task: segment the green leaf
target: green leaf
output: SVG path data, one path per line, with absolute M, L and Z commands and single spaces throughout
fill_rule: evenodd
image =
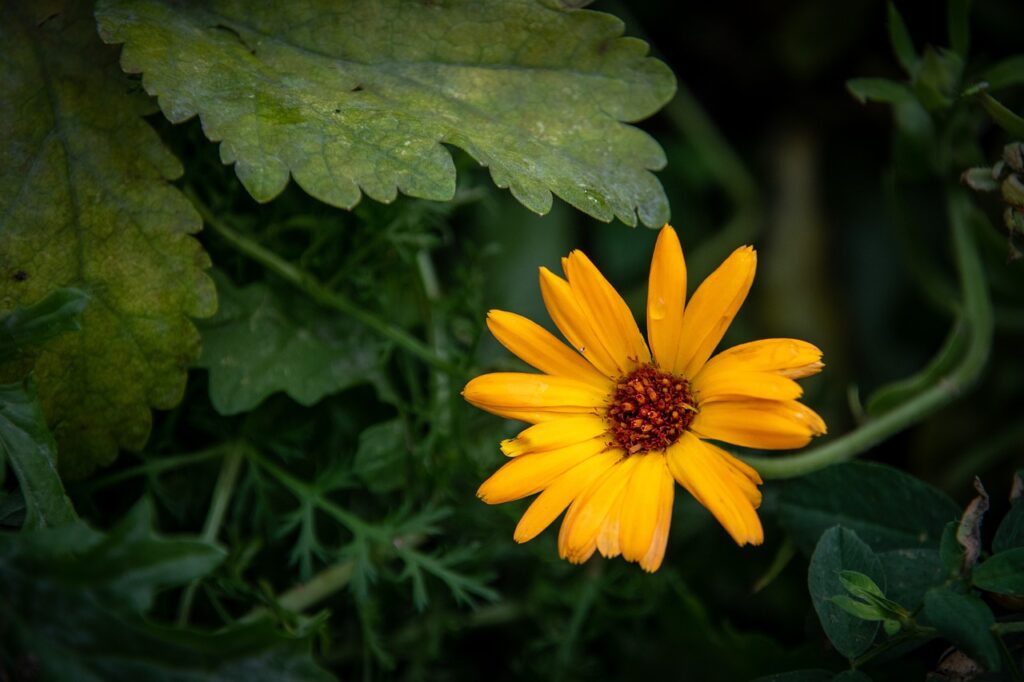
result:
M 944 529 L 940 541 L 940 557 L 947 576 L 957 577 L 962 575 L 966 567 L 966 548 L 957 540 L 957 533 L 959 526 L 959 522 L 950 522 Z
M 982 75 L 981 80 L 988 84 L 988 91 L 995 91 L 1014 86 L 1024 84 L 1024 55 L 1017 55 L 1001 61 L 990 67 Z
M 1004 551 L 992 556 L 976 567 L 972 574 L 972 581 L 975 586 L 986 591 L 1002 594 L 1024 595 L 1024 547 Z
M 402 487 L 406 480 L 404 465 L 408 451 L 405 426 L 400 418 L 372 425 L 360 434 L 358 445 L 352 469 L 373 493 L 387 493 Z
M 0 535 L 0 621 L 5 624 L 5 636 L 0 639 L 0 661 L 28 656 L 38 664 L 38 678 L 63 682 L 221 682 L 244 680 L 248 682 L 318 682 L 333 679 L 311 661 L 308 637 L 287 637 L 265 620 L 212 632 L 167 627 L 139 615 L 139 608 L 149 604 L 158 588 L 184 584 L 214 567 L 224 554 L 212 545 L 192 539 L 170 539 L 152 533 L 150 506 L 142 503 L 110 534 L 99 533 L 80 523 L 60 528 Z
M 665 166 L 664 152 L 647 134 L 623 124 L 650 116 L 673 97 L 675 78 L 664 64 L 647 56 L 647 44 L 623 36 L 623 22 L 605 13 L 565 10 L 533 0 L 463 0 L 445 3 L 412 3 L 401 0 L 365 0 L 261 3 L 258 7 L 226 1 L 173 3 L 166 0 L 101 0 L 96 15 L 102 38 L 109 43 L 125 43 L 121 64 L 128 73 L 144 73 L 143 84 L 173 123 L 199 115 L 209 138 L 220 142 L 223 162 L 234 163 L 240 180 L 257 201 L 268 201 L 282 191 L 291 175 L 310 195 L 335 206 L 351 208 L 364 192 L 377 201 L 392 201 L 398 192 L 435 200 L 451 200 L 455 189 L 454 164 L 443 144 L 458 146 L 490 169 L 493 179 L 534 212 L 547 213 L 554 194 L 597 219 L 661 225 L 670 215 L 664 191 L 651 172 Z
M 44 420 L 37 398 L 33 381 L 22 383 L 0 385 L 0 453 L 11 465 L 18 479 L 25 506 L 24 530 L 64 525 L 74 522 L 77 517 L 56 469 L 56 446 Z
M 955 52 L 927 47 L 922 59 L 913 75 L 913 89 L 921 104 L 930 111 L 948 108 L 958 94 L 958 88 L 963 68 L 963 61 Z
M 897 103 L 912 100 L 914 96 L 907 85 L 892 80 L 881 78 L 855 78 L 847 81 L 846 86 L 849 92 L 862 104 L 871 101 L 886 103 Z
M 0 321 L 0 363 L 8 362 L 32 346 L 43 343 L 68 331 L 77 331 L 81 329 L 80 317 L 88 301 L 88 296 L 81 290 L 70 288 L 56 290 L 44 299 L 28 307 L 19 307 Z
M 902 17 L 891 1 L 888 5 L 888 31 L 891 45 L 894 53 L 901 65 L 908 74 L 912 74 L 916 70 L 920 58 L 914 46 L 913 41 Z
M 886 576 L 886 596 L 911 611 L 916 611 L 922 604 L 925 593 L 931 588 L 942 584 L 946 580 L 947 572 L 938 552 L 934 549 L 917 548 L 885 551 L 878 554 Z
M 947 20 L 950 45 L 953 51 L 966 58 L 969 47 L 970 34 L 969 27 L 970 0 L 948 0 L 947 13 Z
M 1024 138 L 1024 119 L 1009 109 L 989 94 L 982 92 L 978 97 L 983 107 L 995 123 L 1012 136 L 1016 138 Z
M 201 323 L 203 350 L 198 366 L 209 369 L 210 400 L 220 414 L 229 415 L 251 410 L 271 394 L 282 390 L 302 405 L 312 405 L 327 395 L 361 383 L 372 381 L 376 377 L 386 346 L 359 324 L 348 318 L 326 313 L 303 298 L 281 294 L 262 282 L 239 288 L 220 272 L 214 272 L 221 308 L 212 319 Z
M 116 596 L 119 602 L 135 611 L 142 612 L 149 608 L 157 590 L 166 587 L 182 584 L 208 573 L 225 559 L 225 551 L 206 542 L 187 538 L 179 539 L 156 535 L 153 531 L 153 507 L 145 497 L 106 535 L 94 534 L 89 540 L 74 547 L 74 555 L 53 557 L 51 570 L 60 571 L 65 580 L 85 584 Z
M 81 331 L 51 338 L 27 358 L 3 369 L 0 379 L 20 379 L 31 368 L 37 381 L 40 402 L 59 447 L 61 473 L 78 477 L 115 459 L 119 448 L 139 450 L 149 437 L 152 407 L 171 408 L 181 399 L 188 365 L 198 356 L 199 337 L 188 317 L 212 314 L 215 304 L 213 285 L 203 271 L 209 260 L 191 234 L 201 229 L 200 219 L 184 197 L 167 182 L 179 176 L 183 169 L 141 117 L 151 107 L 116 67 L 116 51 L 98 41 L 87 3 L 45 3 L 56 12 L 36 17 L 33 3 L 3 3 L 0 7 L 0 44 L 4 45 L 5 68 L 0 79 L 0 128 L 5 134 L 0 150 L 0 247 L 6 271 L 0 282 L 0 314 L 44 300 L 58 288 L 75 287 L 87 292 L 91 302 L 81 314 Z
M 1024 503 L 1018 500 L 1011 506 L 1010 510 L 1001 522 L 996 532 L 992 545 L 993 552 L 999 553 L 1018 547 L 1024 547 Z
M 947 588 L 934 588 L 925 595 L 924 614 L 932 625 L 944 636 L 990 671 L 998 671 L 1001 665 L 999 645 L 990 628 L 996 623 L 993 614 L 982 600 L 972 595 L 959 594 Z
M 910 475 L 888 466 L 866 462 L 851 462 L 832 466 L 786 483 L 781 494 L 779 506 L 779 520 L 802 550 L 809 553 L 825 530 L 835 525 L 841 525 L 855 532 L 876 551 L 936 546 L 946 523 L 959 517 L 957 505 L 944 494 Z
M 840 578 L 840 571 L 849 570 L 865 574 L 876 583 L 884 583 L 885 579 L 881 563 L 870 547 L 859 538 L 855 532 L 846 528 L 835 526 L 827 530 L 821 537 L 811 557 L 808 573 L 808 585 L 813 604 L 825 632 L 836 649 L 846 657 L 853 658 L 864 652 L 873 642 L 879 626 L 878 621 L 866 621 L 849 613 L 833 601 L 835 597 L 846 597 L 846 591 Z
M 879 388 L 869 399 L 865 408 L 870 416 L 879 416 L 910 400 L 931 387 L 942 377 L 946 375 L 960 360 L 967 346 L 968 336 L 968 328 L 962 319 L 958 319 L 940 349 L 927 366 L 914 375 L 896 381 Z

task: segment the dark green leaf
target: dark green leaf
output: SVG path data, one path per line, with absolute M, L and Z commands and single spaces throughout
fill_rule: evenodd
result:
M 966 57 L 969 47 L 970 34 L 969 25 L 970 0 L 948 0 L 947 13 L 947 19 L 950 44 L 951 49 L 962 57 Z
M 972 574 L 972 580 L 975 586 L 986 591 L 1003 594 L 1024 595 L 1024 547 L 1004 551 L 992 556 L 975 568 Z
M 863 672 L 858 670 L 848 670 L 839 673 L 832 678 L 832 682 L 871 682 L 871 678 Z
M 999 62 L 986 70 L 982 76 L 982 80 L 987 83 L 989 91 L 995 91 L 1009 87 L 1024 84 L 1024 55 L 1017 55 Z
M 978 97 L 983 107 L 995 123 L 1012 136 L 1016 138 L 1024 138 L 1024 119 L 1006 107 L 1001 103 L 990 95 L 983 92 Z
M 852 462 L 832 466 L 786 484 L 782 491 L 779 508 L 780 520 L 802 550 L 810 553 L 824 530 L 835 525 L 841 525 L 855 532 L 876 551 L 936 546 L 946 523 L 959 517 L 957 505 L 944 494 L 910 475 L 888 466 L 865 462 Z
M 859 102 L 864 103 L 871 101 L 886 103 L 894 103 L 913 100 L 913 93 L 905 84 L 882 78 L 855 78 L 847 81 L 846 86 L 848 90 Z
M 80 332 L 55 336 L 0 373 L 0 381 L 18 380 L 33 370 L 41 406 L 58 444 L 60 471 L 75 478 L 112 461 L 120 449 L 140 450 L 149 437 L 152 408 L 171 408 L 182 399 L 188 367 L 199 354 L 199 335 L 188 317 L 210 315 L 216 306 L 213 285 L 204 272 L 209 260 L 192 234 L 201 228 L 199 217 L 182 194 L 168 183 L 182 174 L 182 167 L 140 115 L 151 112 L 152 103 L 117 68 L 117 52 L 97 38 L 90 3 L 50 1 L 45 3 L 7 2 L 0 4 L 0 42 L 4 47 L 4 68 L 0 83 L 0 246 L 5 274 L 0 280 L 0 314 L 41 301 L 62 286 L 86 290 L 91 300 L 82 313 Z
M 911 611 L 916 611 L 922 604 L 925 593 L 931 588 L 942 584 L 946 578 L 947 572 L 938 552 L 933 549 L 918 548 L 885 551 L 878 554 L 886 576 L 886 596 Z
M 361 433 L 353 465 L 354 471 L 372 492 L 383 493 L 390 492 L 401 487 L 405 481 L 405 465 L 408 449 L 405 427 L 401 419 L 395 419 L 373 425 Z
M 994 552 L 999 553 L 1018 547 L 1024 547 L 1024 502 L 1018 500 L 1012 506 L 1001 522 L 994 537 L 992 547 Z
M 328 314 L 303 299 L 280 294 L 265 284 L 259 283 L 238 289 L 222 272 L 214 274 L 222 305 L 215 317 L 201 324 L 203 351 L 198 364 L 210 370 L 210 400 L 220 414 L 229 415 L 251 410 L 272 393 L 283 391 L 302 405 L 312 405 L 328 394 L 372 380 L 377 374 L 386 346 L 355 321 L 335 314 Z
M 617 18 L 597 12 L 564 10 L 532 0 L 464 0 L 446 3 L 412 3 L 401 0 L 291 3 L 282 1 L 250 6 L 225 1 L 173 3 L 162 0 L 102 0 L 96 13 L 101 35 L 109 43 L 125 43 L 121 64 L 128 73 L 145 73 L 143 83 L 173 123 L 199 115 L 209 138 L 222 142 L 221 157 L 235 163 L 240 180 L 258 201 L 268 201 L 282 191 L 290 175 L 310 194 L 332 205 L 351 208 L 363 193 L 389 203 L 399 191 L 422 198 L 449 200 L 455 191 L 454 164 L 443 143 L 462 148 L 491 171 L 492 178 L 532 211 L 547 213 L 554 194 L 595 218 L 661 226 L 670 215 L 664 191 L 651 172 L 665 165 L 664 151 L 648 135 L 622 123 L 649 117 L 671 98 L 676 84 L 666 65 L 647 56 L 647 44 L 621 36 L 625 27 Z
M 846 570 L 855 571 L 865 574 L 875 582 L 884 584 L 885 579 L 881 563 L 870 547 L 861 540 L 854 531 L 837 526 L 828 529 L 822 536 L 811 557 L 808 573 L 808 584 L 813 604 L 823 628 L 837 651 L 849 658 L 854 658 L 864 652 L 873 642 L 879 626 L 879 622 L 863 620 L 847 612 L 832 600 L 836 597 L 845 597 L 847 592 L 841 581 L 840 572 Z
M 82 290 L 71 288 L 59 289 L 32 305 L 25 307 L 17 307 L 0 321 L 0 363 L 7 362 L 29 347 L 43 343 L 67 331 L 76 331 L 81 329 L 80 317 L 88 301 L 88 297 Z
M 56 445 L 46 425 L 32 381 L 21 383 L 0 385 L 0 453 L 11 465 L 18 479 L 25 506 L 25 530 L 63 525 L 74 522 L 77 517 L 71 503 L 66 494 L 56 467 Z
M 972 595 L 959 594 L 947 588 L 934 588 L 926 594 L 924 604 L 924 613 L 932 625 L 942 634 L 970 656 L 978 661 L 990 671 L 998 671 L 1001 665 L 999 645 L 991 630 L 995 622 L 993 614 L 982 600 Z
M 894 54 L 901 65 L 908 74 L 912 74 L 916 69 L 920 58 L 904 21 L 893 3 L 891 1 L 888 5 L 888 29 L 890 41 Z
M 880 388 L 868 399 L 866 410 L 872 416 L 879 416 L 901 405 L 932 386 L 958 363 L 967 345 L 968 335 L 967 326 L 959 318 L 940 349 L 926 367 L 914 375 L 896 381 Z
M 142 618 L 137 609 L 149 603 L 158 588 L 183 584 L 211 569 L 224 555 L 213 546 L 193 539 L 173 540 L 154 534 L 150 526 L 151 508 L 143 502 L 110 534 L 101 534 L 80 523 L 60 528 L 0 535 L 0 620 L 8 629 L 0 640 L 0 660 L 29 656 L 39 664 L 40 679 L 62 682 L 189 682 L 291 682 L 322 681 L 332 679 L 310 660 L 308 639 L 284 636 L 267 622 L 256 622 L 211 632 L 166 627 Z
M 927 110 L 932 111 L 948 108 L 958 94 L 958 87 L 963 67 L 962 59 L 955 52 L 927 47 L 913 79 L 913 90 L 920 102 Z

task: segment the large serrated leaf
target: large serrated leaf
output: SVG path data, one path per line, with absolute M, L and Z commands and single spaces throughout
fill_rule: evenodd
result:
M 140 449 L 147 439 L 151 422 L 150 407 L 170 408 L 181 399 L 188 365 L 198 356 L 199 337 L 188 317 L 212 314 L 216 304 L 212 283 L 203 271 L 209 259 L 192 236 L 202 225 L 186 198 L 167 183 L 181 174 L 181 166 L 140 117 L 151 105 L 116 68 L 116 51 L 100 43 L 86 4 L 45 3 L 53 14 L 28 3 L 4 3 L 0 8 L 0 42 L 4 47 L 4 67 L 0 82 L 0 127 L 5 141 L 0 146 L 0 313 L 39 301 L 59 287 L 74 286 L 87 292 L 90 300 L 81 317 L 81 331 L 52 338 L 26 360 L 0 371 L 0 378 L 20 379 L 29 368 L 34 371 L 41 403 L 59 446 L 61 472 L 74 477 L 114 460 L 119 448 Z
M 528 208 L 542 214 L 550 209 L 553 193 L 595 218 L 659 226 L 669 218 L 667 198 L 651 171 L 665 166 L 664 152 L 649 135 L 623 124 L 650 116 L 671 98 L 676 84 L 666 65 L 647 56 L 647 44 L 622 36 L 624 24 L 610 15 L 584 10 L 565 10 L 534 0 L 454 0 L 447 2 L 368 0 L 248 3 L 235 0 L 172 2 L 165 0 L 100 0 L 95 14 L 104 41 L 125 44 L 121 64 L 128 73 L 144 73 L 143 84 L 173 123 L 199 115 L 208 138 L 222 142 L 221 159 L 234 164 L 241 182 L 258 201 L 269 201 L 283 189 L 290 175 L 310 194 L 332 205 L 351 208 L 364 192 L 378 201 L 392 201 L 398 191 L 422 198 L 448 200 L 455 190 L 455 164 L 443 144 L 454 144 L 488 167 L 497 186 L 506 187 Z

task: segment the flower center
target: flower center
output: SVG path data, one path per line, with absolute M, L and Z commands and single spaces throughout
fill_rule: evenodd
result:
M 611 424 L 611 433 L 617 446 L 621 447 L 629 454 L 647 451 L 663 450 L 676 441 L 686 430 L 696 414 L 695 402 L 687 380 L 659 370 L 652 366 L 645 365 L 618 380 L 606 416 Z

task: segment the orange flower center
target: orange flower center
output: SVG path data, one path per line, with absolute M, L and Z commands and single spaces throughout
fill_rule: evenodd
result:
M 696 413 L 695 402 L 687 380 L 659 370 L 650 365 L 645 365 L 618 380 L 606 416 L 611 424 L 611 434 L 615 444 L 630 454 L 647 451 L 663 450 L 676 441 L 688 428 Z

